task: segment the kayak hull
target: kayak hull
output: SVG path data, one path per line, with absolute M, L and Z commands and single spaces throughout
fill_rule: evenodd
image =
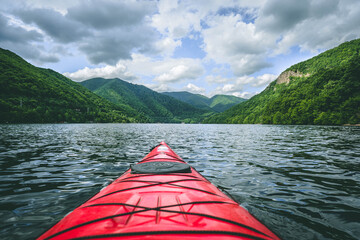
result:
M 116 180 L 93 197 L 66 216 L 62 220 L 37 239 L 171 239 L 280 239 L 237 203 L 222 192 L 193 168 L 187 165 L 167 144 L 163 142 L 156 147 L 141 161 L 137 165 L 132 167 Z M 176 170 L 182 167 L 187 169 Z

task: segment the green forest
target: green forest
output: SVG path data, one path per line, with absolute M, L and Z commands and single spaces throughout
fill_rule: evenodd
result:
M 208 111 L 221 112 L 222 112 L 237 104 L 241 103 L 242 102 L 247 100 L 245 99 L 228 95 L 216 95 L 210 98 L 207 97 L 200 94 L 194 94 L 189 92 L 183 91 L 179 92 L 165 92 L 161 93 L 175 98 L 179 100 L 187 103 L 197 108 L 203 109 Z
M 249 100 L 230 109 L 221 114 L 218 114 L 208 118 L 203 122 L 210 123 L 270 124 L 308 124 L 327 125 L 356 124 L 360 123 L 360 40 L 354 40 L 345 43 L 333 49 L 327 51 L 309 60 L 294 65 L 284 71 L 300 72 L 304 75 L 298 77 L 292 76 L 289 83 L 284 83 L 278 84 L 276 80 L 269 85 L 264 91 Z
M 199 123 L 206 117 L 210 116 L 213 112 L 197 108 L 171 97 L 158 93 L 140 85 L 135 85 L 119 79 L 105 79 L 99 78 L 77 83 L 50 69 L 45 69 L 33 66 L 17 55 L 8 50 L 0 49 L 0 123 L 60 123 L 113 122 L 125 123 L 138 122 Z
M 344 43 L 337 47 L 322 53 L 306 61 L 293 65 L 287 69 L 261 93 L 246 101 L 239 98 L 221 95 L 217 95 L 212 98 L 186 92 L 180 92 L 158 93 L 144 86 L 129 83 L 119 79 L 109 79 L 97 78 L 88 80 L 79 84 L 50 69 L 38 68 L 27 62 L 17 55 L 8 50 L 0 49 L 0 123 L 51 123 L 116 122 L 125 123 L 129 122 L 218 123 L 253 124 L 306 124 L 327 125 L 360 124 L 360 39 Z
M 178 123 L 182 122 L 189 123 L 200 123 L 205 117 L 210 116 L 213 112 L 197 108 L 169 96 L 164 95 L 154 91 L 144 86 L 129 83 L 120 79 L 112 79 L 94 78 L 81 82 L 80 84 L 92 91 L 98 95 L 127 110 L 128 112 L 137 113 L 139 118 L 144 122 L 159 122 Z
M 124 109 L 98 96 L 90 91 L 53 70 L 40 68 L 34 66 L 28 63 L 20 57 L 8 50 L 0 49 L 0 123 L 48 123 L 71 122 L 137 122 L 141 121 L 135 114 L 129 113 Z

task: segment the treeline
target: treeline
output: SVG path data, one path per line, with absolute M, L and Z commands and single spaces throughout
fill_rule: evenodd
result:
M 163 92 L 162 94 L 173 97 L 181 101 L 189 104 L 192 106 L 205 110 L 209 112 L 222 112 L 237 104 L 241 102 L 246 101 L 246 99 L 228 95 L 216 95 L 210 98 L 207 97 L 199 94 L 195 94 L 184 91 L 180 91 L 182 92 Z
M 43 123 L 66 122 L 133 122 L 142 121 L 135 115 L 129 115 L 121 108 L 100 97 L 78 84 L 58 73 L 49 69 L 38 68 L 28 63 L 12 52 L 0 48 L 0 123 Z
M 113 79 L 93 78 L 80 83 L 82 85 L 102 97 L 121 107 L 126 108 L 128 113 L 136 113 L 147 119 L 147 122 L 160 122 L 177 123 L 181 122 L 190 123 L 200 123 L 207 115 L 208 117 L 212 112 L 194 107 L 188 104 L 178 100 L 172 97 L 161 94 L 141 85 L 132 84 L 117 78 Z
M 206 123 L 246 123 L 256 124 L 260 123 L 265 124 L 316 124 L 327 125 L 356 124 L 360 123 L 360 39 L 343 44 L 336 48 L 323 53 L 307 61 L 294 65 L 285 71 L 310 73 L 310 76 L 296 77 L 290 77 L 290 83 L 287 85 L 286 83 L 278 84 L 274 81 L 261 93 L 255 96 L 249 100 L 236 106 L 221 114 L 218 114 L 205 120 Z

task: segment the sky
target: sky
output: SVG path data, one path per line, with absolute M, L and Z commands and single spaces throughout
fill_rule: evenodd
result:
M 169 0 L 147 1 L 96 0 L 0 0 L 0 47 L 14 52 L 36 66 L 53 69 L 78 82 L 95 77 L 112 78 L 119 78 L 132 83 L 144 85 L 158 92 L 171 91 L 186 91 L 205 95 L 210 97 L 216 94 L 225 94 L 248 98 L 260 92 L 282 72 L 292 65 L 307 59 L 347 41 L 360 37 L 360 0 Z

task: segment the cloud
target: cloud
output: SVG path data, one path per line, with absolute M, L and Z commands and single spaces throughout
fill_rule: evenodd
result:
M 160 92 L 160 93 L 163 92 L 170 92 L 175 90 L 168 85 L 166 84 L 144 84 L 144 86 L 145 86 L 153 90 L 153 91 Z
M 161 33 L 166 36 L 173 38 L 181 38 L 186 36 L 191 30 L 196 29 L 198 32 L 201 28 L 200 25 L 200 21 L 201 17 L 198 11 L 194 9 L 191 11 L 188 10 L 189 5 L 186 1 L 180 2 L 176 0 L 165 0 L 159 1 L 158 8 L 158 13 L 152 16 L 152 25 Z
M 227 78 L 220 75 L 210 75 L 206 76 L 205 80 L 207 81 L 205 82 L 212 83 L 225 83 L 233 80 L 228 78 Z
M 159 35 L 150 25 L 148 16 L 154 12 L 155 6 L 153 2 L 143 1 L 122 2 L 120 1 L 103 1 L 100 5 L 98 1 L 81 1 L 78 5 L 68 10 L 67 17 L 78 21 L 85 25 L 92 27 L 93 35 L 85 39 L 87 40 L 79 43 L 79 48 L 87 57 L 92 64 L 98 64 L 102 63 L 114 65 L 121 59 L 130 59 L 133 52 L 153 54 L 162 51 L 170 51 L 177 43 L 165 42 L 167 48 L 159 50 L 155 48 L 158 43 Z
M 54 54 L 49 53 L 41 46 L 37 43 L 43 40 L 43 35 L 37 31 L 29 28 L 25 26 L 22 26 L 13 21 L 9 18 L 0 13 L 0 43 L 2 48 L 6 48 L 11 50 L 16 49 L 17 54 L 21 55 L 24 58 L 35 60 L 34 61 L 39 64 L 43 64 L 45 62 L 58 62 L 59 58 Z
M 255 77 L 250 76 L 246 76 L 240 77 L 236 79 L 236 84 L 243 86 L 248 84 L 253 87 L 262 87 L 266 86 L 277 78 L 277 76 L 272 74 L 263 74 L 263 75 Z
M 269 74 L 259 75 L 258 71 L 273 73 L 272 63 L 286 62 L 286 53 L 296 54 L 299 49 L 308 55 L 317 53 L 333 47 L 343 42 L 360 37 L 360 0 L 286 0 L 200 0 L 196 1 L 184 0 L 164 0 L 152 1 L 140 0 L 126 1 L 106 0 L 102 1 L 88 0 L 66 0 L 60 1 L 34 0 L 30 3 L 25 0 L 12 1 L 0 0 L 0 46 L 14 51 L 31 62 L 50 63 L 62 60 L 57 64 L 47 64 L 51 67 L 62 65 L 58 69 L 83 69 L 67 74 L 78 80 L 98 76 L 110 78 L 117 77 L 131 81 L 135 80 L 153 84 L 154 88 L 163 89 L 176 85 L 181 88 L 184 84 L 195 90 L 194 80 L 199 81 L 199 86 L 205 86 L 201 81 L 210 83 L 207 91 L 217 86 L 219 92 L 239 95 L 250 89 L 257 91 L 273 80 L 276 76 Z M 83 59 L 70 67 L 64 65 L 79 59 Z M 211 67 L 222 69 L 217 72 L 211 71 Z M 63 50 L 57 51 L 60 45 Z M 179 58 L 185 56 L 192 58 Z
M 259 93 L 260 92 L 253 92 L 243 91 L 243 89 L 241 85 L 231 84 L 225 84 L 225 85 L 218 87 L 213 91 L 210 94 L 211 96 L 216 95 L 231 95 L 242 98 L 248 99 L 255 95 Z
M 0 13 L 0 42 L 1 42 L 24 43 L 32 41 L 41 41 L 43 38 L 42 34 L 37 31 L 33 30 L 28 30 L 23 27 L 10 24 L 9 22 L 9 18 Z
M 243 90 L 242 85 L 230 84 L 225 84 L 222 86 L 220 86 L 215 89 L 211 94 L 212 95 L 216 95 L 220 94 L 231 95 L 237 94 Z
M 30 59 L 35 63 L 41 65 L 45 63 L 55 63 L 60 61 L 60 60 L 57 54 L 49 53 L 41 46 L 36 46 L 36 44 L 24 43 L 2 42 L 0 40 L 1 46 L 2 48 L 9 49 L 9 50 L 16 49 L 16 54 L 20 55 L 21 57 L 26 59 Z
M 296 1 L 292 4 L 298 8 L 291 10 L 293 16 L 289 16 L 283 9 L 280 13 L 276 12 L 272 14 L 268 11 L 263 10 L 255 23 L 256 27 L 260 30 L 267 31 L 269 35 L 278 36 L 272 55 L 287 54 L 293 46 L 299 46 L 302 51 L 310 51 L 315 53 L 332 48 L 345 41 L 348 41 L 360 37 L 360 6 L 360 2 L 356 0 L 308 0 L 304 1 Z M 281 9 L 289 3 L 284 1 L 272 0 L 267 3 L 275 9 Z
M 68 73 L 70 72 L 63 73 L 65 76 L 75 81 L 83 81 L 89 79 L 98 77 L 107 78 L 119 78 L 125 80 L 133 80 L 137 78 L 134 75 L 128 71 L 126 66 L 120 63 L 119 63 L 114 66 L 110 66 L 110 65 L 104 67 L 98 68 L 90 68 L 86 67 L 73 73 Z
M 227 16 L 216 16 L 209 24 L 211 26 L 203 31 L 204 43 L 204 48 L 207 53 L 207 57 L 219 63 L 228 63 L 236 76 L 249 75 L 264 68 L 272 66 L 270 63 L 266 62 L 265 58 L 267 51 L 273 44 L 273 39 L 264 32 L 258 31 L 253 23 L 246 23 L 242 21 L 242 17 L 239 15 L 231 15 Z
M 260 87 L 264 87 L 266 86 L 277 78 L 277 76 L 272 74 L 264 74 L 256 77 L 250 76 L 244 76 L 236 78 L 230 78 L 228 82 L 222 85 L 217 87 L 212 93 L 212 95 L 219 94 L 233 95 L 236 96 L 244 98 L 248 98 L 256 94 L 255 92 L 251 93 L 243 90 L 248 88 L 248 86 L 254 87 L 256 88 Z
M 155 47 L 154 51 L 158 53 L 168 57 L 172 56 L 172 55 L 174 51 L 177 47 L 181 46 L 182 43 L 181 40 L 175 40 L 171 38 L 167 37 L 160 40 L 155 43 Z
M 73 21 L 67 18 L 59 12 L 52 9 L 39 8 L 33 9 L 26 9 L 24 8 L 13 12 L 24 22 L 30 24 L 35 24 L 49 36 L 58 41 L 63 43 L 67 43 L 81 40 L 84 37 L 90 34 L 88 30 L 81 24 L 75 21 Z
M 205 89 L 197 86 L 191 83 L 188 83 L 183 89 L 186 91 L 197 94 L 203 94 L 205 93 Z
M 154 81 L 165 83 L 163 82 L 178 82 L 182 80 L 189 79 L 195 79 L 199 77 L 204 73 L 203 68 L 200 66 L 196 65 L 182 64 L 181 63 L 173 66 L 165 72 L 158 76 L 154 78 Z
M 246 99 L 249 99 L 255 95 L 256 95 L 260 92 L 242 92 L 240 93 L 235 93 L 233 94 L 234 96 Z
M 100 30 L 117 27 L 127 27 L 141 24 L 146 16 L 152 14 L 155 10 L 156 5 L 152 2 L 146 1 L 129 1 L 125 2 L 121 1 L 102 1 L 100 5 L 99 2 L 94 0 L 88 1 L 82 1 L 77 5 L 68 9 L 68 17 L 89 26 Z
M 147 57 L 141 54 L 133 54 L 129 60 L 120 60 L 115 66 L 107 65 L 103 67 L 91 68 L 86 67 L 73 73 L 63 73 L 68 77 L 74 80 L 79 81 L 95 77 L 114 78 L 119 78 L 130 81 L 136 80 L 142 76 L 152 77 L 154 81 L 160 83 L 154 85 L 173 83 L 185 80 L 194 80 L 200 77 L 204 72 L 204 70 L 200 60 L 198 59 L 183 58 L 179 59 L 171 59 L 155 60 L 149 57 Z
M 123 2 L 109 0 L 107 1 L 102 1 L 100 5 L 98 1 L 78 1 L 73 5 L 67 9 L 66 13 L 55 10 L 51 8 L 40 8 L 22 7 L 12 11 L 15 16 L 19 18 L 26 24 L 30 24 L 34 25 L 47 36 L 52 38 L 52 43 L 71 44 L 79 49 L 86 56 L 90 63 L 95 64 L 104 63 L 114 65 L 121 59 L 130 59 L 133 52 L 153 54 L 172 52 L 175 47 L 179 45 L 180 42 L 162 41 L 166 48 L 162 48 L 159 35 L 154 28 L 150 26 L 150 20 L 148 16 L 154 12 L 156 6 L 154 2 L 143 1 Z
M 278 33 L 290 29 L 308 17 L 310 10 L 310 0 L 300 0 L 302 1 L 294 0 L 285 0 L 287 1 L 279 0 L 271 0 L 266 2 L 262 9 L 261 9 L 259 18 L 256 20 L 259 30 L 264 30 L 269 31 L 273 33 Z
M 91 63 L 96 64 L 103 63 L 112 64 L 116 64 L 118 60 L 123 59 L 131 59 L 131 53 L 135 50 L 141 53 L 150 52 L 152 51 L 151 47 L 152 43 L 156 40 L 154 34 L 156 33 L 151 29 L 146 26 L 140 25 L 139 26 L 135 26 L 126 30 L 125 29 L 109 30 L 96 33 L 94 37 L 90 38 L 83 42 L 79 43 L 79 48 L 82 52 L 86 54 Z
M 200 59 L 188 58 L 170 58 L 156 59 L 146 56 L 142 54 L 133 54 L 131 60 L 126 60 L 120 61 L 128 67 L 129 71 L 133 72 L 136 75 L 141 75 L 151 77 L 155 81 L 161 83 L 173 83 L 185 80 L 194 80 L 200 77 L 204 73 L 204 69 L 202 63 Z

